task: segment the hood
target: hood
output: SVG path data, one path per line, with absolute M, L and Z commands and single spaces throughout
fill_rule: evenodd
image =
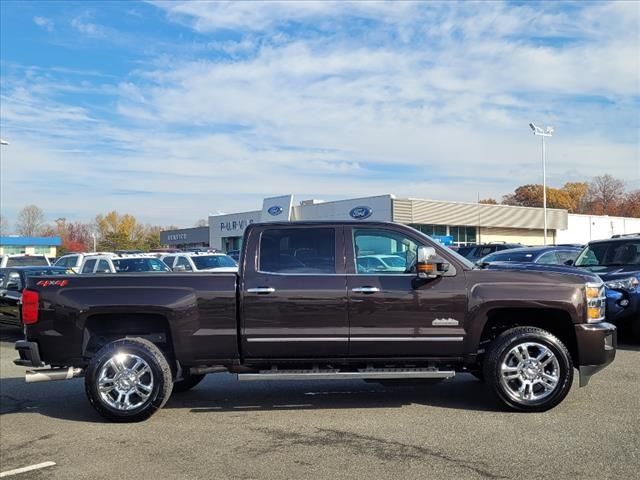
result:
M 514 270 L 532 272 L 549 272 L 563 274 L 567 274 L 581 277 L 587 281 L 592 281 L 599 282 L 600 280 L 599 276 L 594 273 L 578 268 L 561 265 L 539 264 L 527 262 L 517 263 L 519 262 L 494 262 L 483 268 L 486 270 Z
M 605 281 L 606 281 L 633 276 L 640 276 L 640 266 L 636 265 L 622 265 L 618 266 L 602 266 L 580 267 L 580 269 L 585 270 L 598 275 Z

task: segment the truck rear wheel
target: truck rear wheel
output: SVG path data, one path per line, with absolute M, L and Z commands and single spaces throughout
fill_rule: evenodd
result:
M 85 390 L 90 403 L 99 414 L 110 420 L 118 422 L 135 422 L 147 419 L 165 404 L 171 394 L 173 384 L 171 369 L 163 353 L 150 341 L 139 338 L 127 338 L 112 342 L 101 348 L 91 360 L 85 376 Z
M 556 337 L 543 329 L 532 327 L 517 327 L 504 332 L 492 343 L 484 363 L 484 375 L 486 382 L 506 406 L 519 411 L 546 411 L 558 405 L 567 395 L 571 387 L 573 379 L 573 364 L 568 348 Z

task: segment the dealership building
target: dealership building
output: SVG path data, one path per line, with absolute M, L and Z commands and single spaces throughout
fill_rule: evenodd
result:
M 208 246 L 226 251 L 239 250 L 244 231 L 249 224 L 260 222 L 313 220 L 338 221 L 344 220 L 369 221 L 386 221 L 409 225 L 448 245 L 463 245 L 471 243 L 516 242 L 526 245 L 544 245 L 544 210 L 540 208 L 429 200 L 410 198 L 397 198 L 392 194 L 334 201 L 306 200 L 295 202 L 293 195 L 265 198 L 261 210 L 209 216 L 209 226 L 162 232 L 161 241 L 164 245 L 182 248 L 187 247 Z M 547 209 L 547 243 L 585 243 L 593 239 L 608 238 L 615 234 L 640 233 L 640 219 L 570 214 L 564 209 Z

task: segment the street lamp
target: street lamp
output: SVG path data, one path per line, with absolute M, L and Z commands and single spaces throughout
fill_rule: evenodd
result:
M 542 157 L 543 179 L 543 203 L 544 225 L 544 245 L 547 245 L 547 213 L 546 190 L 546 168 L 545 145 L 545 137 L 551 137 L 554 132 L 554 128 L 548 125 L 545 130 L 539 127 L 532 123 L 528 123 L 534 135 L 541 137 L 542 141 Z

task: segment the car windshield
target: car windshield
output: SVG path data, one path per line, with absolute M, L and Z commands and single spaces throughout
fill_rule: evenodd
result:
M 7 258 L 7 267 L 26 266 L 48 266 L 49 264 L 45 256 L 41 256 L 25 255 L 26 256 L 12 257 Z
M 206 255 L 202 256 L 195 256 L 191 257 L 197 269 L 200 270 L 229 267 L 237 267 L 236 262 L 230 257 L 226 255 Z
M 114 259 L 113 264 L 117 272 L 121 273 L 138 272 L 166 272 L 170 271 L 166 264 L 155 258 L 129 258 L 125 259 Z
M 640 240 L 628 241 L 603 242 L 595 243 L 588 246 L 581 253 L 576 260 L 575 265 L 579 267 L 606 266 L 615 266 L 640 265 Z
M 500 261 L 509 262 L 532 262 L 536 255 L 532 252 L 511 252 L 507 250 L 502 252 L 491 254 L 483 258 L 481 262 L 496 262 Z

